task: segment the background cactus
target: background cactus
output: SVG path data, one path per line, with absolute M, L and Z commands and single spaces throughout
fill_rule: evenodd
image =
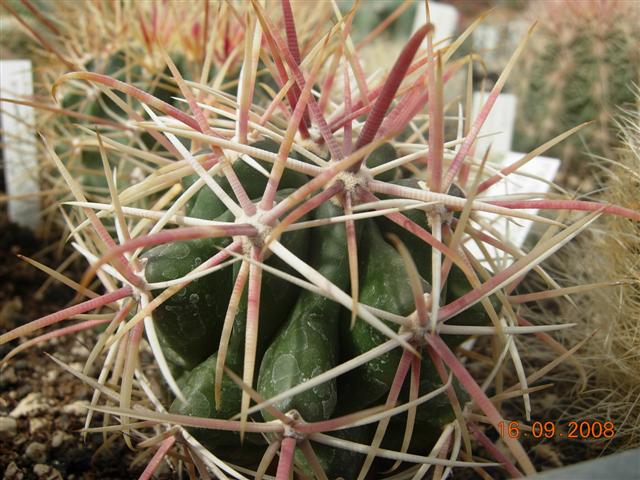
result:
M 513 336 L 534 333 L 541 338 L 568 325 L 533 326 L 514 308 L 514 290 L 530 270 L 550 283 L 546 296 L 562 295 L 540 264 L 604 213 L 640 220 L 638 212 L 613 205 L 560 199 L 482 197 L 488 186 L 512 172 L 485 171 L 483 159 L 472 155 L 475 138 L 531 32 L 526 35 L 475 119 L 460 115 L 457 137 L 445 141 L 443 91 L 448 74 L 471 63 L 471 57 L 453 57 L 469 31 L 450 46 L 434 51 L 431 24 L 415 32 L 387 74 L 367 82 L 348 34 L 356 10 L 336 12 L 326 4 L 293 3 L 283 0 L 276 11 L 266 11 L 261 2 L 239 3 L 224 14 L 243 19 L 244 42 L 237 95 L 225 96 L 218 86 L 186 81 L 168 54 L 162 56 L 185 102 L 183 110 L 112 76 L 82 71 L 66 73 L 55 81 L 54 91 L 75 80 L 114 90 L 145 111 L 145 120 L 121 118 L 120 131 L 130 125 L 162 135 L 153 147 L 165 163 L 117 141 L 110 144 L 116 151 L 138 156 L 144 174 L 137 183 L 123 187 L 108 181 L 110 203 L 88 202 L 81 187 L 52 147 L 57 138 L 44 139 L 44 147 L 77 199 L 70 204 L 77 216 L 69 222 L 75 246 L 91 265 L 79 283 L 67 283 L 89 299 L 0 335 L 0 345 L 56 324 L 52 334 L 19 345 L 4 358 L 5 363 L 30 344 L 96 326 L 92 320 L 59 329 L 58 323 L 89 312 L 102 312 L 106 330 L 98 334 L 83 373 L 58 363 L 95 388 L 86 424 L 89 429 L 97 412 L 104 414 L 104 425 L 86 431 L 124 433 L 126 443 L 154 451 L 142 478 L 149 478 L 163 459 L 195 478 L 209 475 L 262 478 L 268 472 L 283 480 L 291 476 L 360 478 L 401 470 L 400 477 L 448 476 L 454 468 L 499 469 L 509 477 L 536 471 L 521 443 L 500 431 L 505 421 L 492 395 L 522 397 L 526 421 L 531 420 L 529 385 L 539 377 L 526 371 Z M 548 224 L 550 230 L 530 252 L 522 252 L 476 218 L 478 210 Z M 495 368 L 482 378 L 473 377 L 457 346 L 465 337 L 491 335 Z M 465 247 L 466 241 L 495 245 L 512 259 L 507 262 L 473 258 Z M 590 213 L 564 224 L 525 212 L 529 208 Z M 279 90 L 269 100 L 256 94 L 257 73 L 262 64 Z M 113 160 L 98 139 L 98 148 L 109 180 Z M 481 447 L 495 463 L 460 454 Z M 103 363 L 96 379 L 86 374 L 101 359 Z M 504 376 L 505 364 L 514 365 L 515 377 Z M 148 349 L 154 354 L 149 365 L 139 353 Z M 111 235 L 105 228 L 106 219 L 117 227 Z M 181 454 L 178 465 L 169 452 Z M 336 76 L 347 79 L 337 88 Z
M 558 390 L 560 398 L 553 409 L 562 410 L 567 417 L 578 421 L 588 418 L 603 421 L 609 420 L 620 426 L 614 440 L 606 445 L 585 444 L 583 448 L 595 450 L 594 455 L 601 455 L 603 449 L 609 452 L 640 447 L 638 428 L 640 424 L 640 410 L 636 401 L 640 387 L 636 373 L 640 367 L 637 356 L 628 353 L 638 351 L 638 319 L 640 315 L 640 265 L 638 255 L 640 248 L 639 223 L 616 218 L 603 218 L 599 226 L 570 247 L 562 257 L 552 263 L 560 276 L 576 278 L 586 285 L 594 285 L 575 298 L 578 310 L 564 306 L 561 314 L 570 321 L 576 321 L 581 327 L 563 334 L 566 343 L 576 343 L 591 337 L 576 354 L 576 359 L 584 367 L 584 376 L 579 383 L 563 383 L 564 390 Z M 623 147 L 619 149 L 615 160 L 604 162 L 600 159 L 594 159 L 601 178 L 598 197 L 603 201 L 625 205 L 635 209 L 640 208 L 640 126 L 638 112 L 630 110 L 616 116 L 616 125 Z M 599 255 L 590 262 L 579 262 L 585 251 L 599 251 Z M 569 378 L 564 369 L 558 372 L 558 379 Z M 566 264 L 573 264 L 578 267 L 567 272 Z M 589 316 L 578 315 L 576 311 L 589 311 Z
M 519 102 L 514 143 L 516 151 L 529 151 L 541 144 L 547 139 L 587 121 L 594 121 L 594 124 L 552 150 L 551 154 L 563 160 L 560 182 L 575 188 L 584 180 L 584 175 L 590 171 L 589 154 L 614 158 L 614 147 L 620 146 L 612 121 L 619 107 L 629 107 L 636 103 L 631 86 L 640 82 L 640 33 L 637 28 L 640 18 L 640 6 L 637 2 L 588 0 L 577 2 L 559 0 L 542 2 L 531 7 L 530 16 L 540 21 L 540 27 L 533 42 L 524 55 L 521 74 L 514 85 Z M 593 181 L 584 186 L 591 190 Z
M 30 55 L 38 67 L 34 71 L 36 90 L 35 99 L 16 99 L 28 102 L 37 109 L 37 131 L 57 139 L 53 146 L 73 176 L 80 180 L 88 199 L 107 202 L 110 195 L 106 182 L 96 135 L 80 128 L 99 126 L 99 132 L 110 154 L 112 164 L 116 165 L 118 185 L 122 187 L 137 182 L 144 174 L 138 156 L 113 149 L 108 141 L 114 141 L 153 157 L 160 164 L 166 161 L 157 155 L 160 135 L 124 125 L 144 112 L 139 106 L 127 102 L 126 94 L 108 92 L 96 85 L 78 82 L 65 84 L 58 91 L 56 99 L 51 98 L 53 83 L 66 71 L 87 71 L 110 76 L 138 87 L 180 108 L 180 103 L 171 98 L 180 93 L 162 57 L 161 49 L 167 51 L 187 80 L 202 81 L 231 92 L 237 87 L 238 53 L 243 42 L 241 23 L 232 15 L 227 15 L 228 6 L 221 5 L 221 15 L 211 16 L 208 2 L 203 10 L 201 2 L 146 2 L 114 4 L 109 1 L 96 2 L 89 8 L 79 8 L 71 2 L 45 5 L 46 10 L 37 2 L 12 2 L 2 3 L 6 10 L 35 42 L 30 44 Z M 41 235 L 55 237 L 65 225 L 57 213 L 58 203 L 71 198 L 57 170 L 42 149 L 41 163 L 42 207 L 47 219 Z M 211 49 L 210 57 L 205 65 L 207 31 L 221 32 Z

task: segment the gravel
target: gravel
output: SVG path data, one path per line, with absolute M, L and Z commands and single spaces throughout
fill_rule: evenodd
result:
M 98 480 L 118 480 L 138 478 L 145 464 L 132 466 L 137 453 L 129 450 L 120 436 L 113 437 L 103 446 L 102 434 L 89 434 L 85 443 L 79 431 L 84 427 L 86 406 L 94 390 L 56 366 L 44 353 L 48 352 L 68 364 L 74 363 L 83 365 L 89 352 L 87 348 L 95 343 L 95 333 L 59 339 L 30 348 L 10 360 L 0 373 L 0 480 Z M 15 253 L 21 253 L 53 267 L 57 266 L 61 261 L 36 253 L 48 244 L 39 241 L 31 234 L 6 223 L 6 217 L 0 211 L 0 309 L 0 334 L 65 306 L 73 298 L 73 291 L 56 284 L 36 299 L 35 294 L 46 279 L 46 275 L 17 258 Z M 15 341 L 0 347 L 0 359 L 19 343 Z M 95 425 L 101 424 L 101 416 L 97 415 Z
M 9 417 L 0 417 L 0 434 L 11 436 L 15 435 L 17 431 L 17 420 L 13 418 Z

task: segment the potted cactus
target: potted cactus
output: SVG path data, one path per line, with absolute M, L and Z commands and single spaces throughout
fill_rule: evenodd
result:
M 55 139 L 43 137 L 43 145 L 73 193 L 78 221 L 70 224 L 75 247 L 91 265 L 74 288 L 89 299 L 0 335 L 1 345 L 53 325 L 58 329 L 19 345 L 6 356 L 5 363 L 30 344 L 97 326 L 95 318 L 63 327 L 59 323 L 88 312 L 104 312 L 99 321 L 107 327 L 98 335 L 83 372 L 58 363 L 95 389 L 86 423 L 88 431 L 120 431 L 129 445 L 152 449 L 153 455 L 141 477 L 150 479 L 162 460 L 193 478 L 355 478 L 448 476 L 454 468 L 496 472 L 515 477 L 537 470 L 520 442 L 503 430 L 508 423 L 499 409 L 501 399 L 518 395 L 525 405 L 525 422 L 532 421 L 530 387 L 542 374 L 526 370 L 513 336 L 533 334 L 555 346 L 548 333 L 571 325 L 533 325 L 513 306 L 521 302 L 514 290 L 530 270 L 549 282 L 550 288 L 533 296 L 552 297 L 564 294 L 540 264 L 605 213 L 640 220 L 639 212 L 619 206 L 557 198 L 484 198 L 483 191 L 518 168 L 518 164 L 496 173 L 485 167 L 486 152 L 473 152 L 478 133 L 532 31 L 527 33 L 475 119 L 460 115 L 457 137 L 445 142 L 443 89 L 448 78 L 460 68 L 471 68 L 475 57 L 454 55 L 476 24 L 454 42 L 439 50 L 433 41 L 433 27 L 429 22 L 411 37 L 388 73 L 370 80 L 364 74 L 349 34 L 357 7 L 347 11 L 283 0 L 275 12 L 258 1 L 236 4 L 226 13 L 241 21 L 244 39 L 236 96 L 204 82 L 186 81 L 175 61 L 157 44 L 182 100 L 174 104 L 117 76 L 85 71 L 68 72 L 55 80 L 54 95 L 69 82 L 86 82 L 125 98 L 146 116 L 125 121 L 153 136 L 166 162 L 159 164 L 114 140 L 111 147 L 137 156 L 148 167 L 136 183 L 121 186 L 112 180 L 113 168 L 101 134 L 95 136 L 111 200 L 92 203 L 54 148 Z M 549 231 L 529 253 L 521 251 L 475 217 L 479 211 L 546 224 Z M 468 338 L 489 335 L 493 338 L 495 364 L 484 378 L 475 378 L 459 347 Z M 466 241 L 495 246 L 512 259 L 505 263 L 487 257 L 488 267 L 467 253 Z M 271 78 L 273 97 L 257 95 L 258 73 L 263 67 Z M 584 213 L 570 220 L 538 216 L 525 209 Z M 514 365 L 517 380 L 508 386 L 500 372 L 506 361 Z M 562 134 L 520 160 L 519 165 L 563 139 Z M 91 428 L 97 411 L 113 424 Z M 100 374 L 94 379 L 86 373 L 101 360 Z M 568 357 L 571 351 L 558 349 L 558 358 L 548 368 Z M 153 354 L 150 366 L 140 360 L 146 348 Z M 149 376 L 160 375 L 162 386 L 154 389 Z M 93 281 L 97 276 L 104 291 L 98 292 Z M 473 456 L 482 447 L 483 459 Z

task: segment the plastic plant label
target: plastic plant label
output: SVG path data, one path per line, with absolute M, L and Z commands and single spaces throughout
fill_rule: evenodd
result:
M 479 199 L 497 198 L 507 194 L 511 195 L 524 194 L 528 195 L 538 193 L 542 196 L 548 191 L 560 165 L 560 159 L 539 156 L 532 159 L 528 163 L 489 188 Z M 493 235 L 486 227 L 494 229 L 497 234 L 514 246 L 518 248 L 522 247 L 531 229 L 533 222 L 529 220 L 519 219 L 510 220 L 505 217 L 483 212 L 477 215 L 483 224 L 477 226 L 487 233 Z M 491 257 L 495 259 L 500 267 L 504 268 L 513 262 L 512 256 L 487 244 L 486 249 Z M 521 159 L 526 154 L 514 152 L 509 152 L 504 158 L 499 168 L 503 168 Z M 466 246 L 473 255 L 487 264 L 483 253 L 474 242 L 467 242 Z M 534 214 L 539 211 L 536 209 L 522 210 Z
M 37 151 L 35 133 L 35 113 L 32 107 L 2 101 L 0 109 L 0 122 L 2 130 L 4 149 L 3 153 L 4 161 L 6 189 L 8 196 L 15 197 L 8 202 L 8 213 L 10 220 L 28 228 L 35 229 L 39 226 L 41 220 L 39 191 Z M 32 68 L 30 60 L 1 60 L 0 65 L 0 97 L 16 99 L 28 99 L 33 95 Z
M 481 129 L 480 135 L 493 134 L 476 140 L 476 148 L 477 156 L 482 156 L 489 147 L 491 147 L 491 158 L 501 159 L 511 151 L 516 113 L 517 99 L 514 94 L 500 94 L 496 99 L 495 103 Z M 480 92 L 475 92 L 473 96 L 473 118 L 476 118 L 486 101 L 488 94 L 484 94 Z
M 440 42 L 446 39 L 451 39 L 455 35 L 459 17 L 459 13 L 455 7 L 443 3 L 430 1 L 429 4 L 431 23 L 435 26 L 434 37 L 434 43 Z M 414 32 L 426 24 L 426 18 L 425 3 L 420 0 L 415 16 L 413 32 Z M 426 46 L 426 39 L 422 44 Z M 451 43 L 449 40 L 445 43 Z

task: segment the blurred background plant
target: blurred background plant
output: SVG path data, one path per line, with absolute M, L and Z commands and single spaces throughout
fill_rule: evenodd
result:
M 561 172 L 557 181 L 562 185 L 588 192 L 595 186 L 593 178 L 599 171 L 590 160 L 590 156 L 615 158 L 613 147 L 621 145 L 613 127 L 613 118 L 621 107 L 631 108 L 637 101 L 632 90 L 632 84 L 640 82 L 640 2 L 624 0 L 550 0 L 530 4 L 527 18 L 539 20 L 539 29 L 524 55 L 521 70 L 513 87 L 520 101 L 516 124 L 515 147 L 518 151 L 529 151 L 549 138 L 586 121 L 594 121 L 594 124 L 551 150 L 550 154 L 563 160 Z
M 8 9 L 2 9 L 0 12 L 0 31 L 2 40 L 0 43 L 0 59 L 25 58 L 31 56 L 36 45 L 33 41 L 33 39 L 21 25 L 16 17 L 8 13 Z M 19 0 L 6 0 L 6 5 L 21 15 L 25 22 L 31 25 L 35 25 L 37 21 L 32 12 Z M 51 11 L 52 3 L 45 0 L 36 0 L 31 3 L 38 11 L 46 15 Z
M 565 320 L 577 323 L 577 328 L 557 335 L 567 344 L 574 344 L 590 338 L 574 356 L 584 369 L 586 376 L 584 385 L 566 381 L 572 377 L 572 372 L 563 368 L 557 373 L 566 389 L 556 389 L 559 401 L 549 409 L 552 415 L 560 414 L 566 420 L 615 420 L 617 435 L 611 442 L 587 442 L 586 446 L 599 454 L 640 447 L 640 288 L 640 222 L 608 217 L 600 220 L 598 227 L 570 244 L 564 254 L 556 258 L 551 267 L 559 277 L 597 286 L 574 297 L 575 306 L 567 304 L 558 305 Z M 627 110 L 614 118 L 621 147 L 615 147 L 613 159 L 594 158 L 590 167 L 599 173 L 599 194 L 592 196 L 604 202 L 619 204 L 636 210 L 640 209 L 640 115 L 637 110 Z M 640 91 L 635 87 L 636 97 Z
M 106 200 L 109 195 L 100 160 L 96 136 L 82 128 L 98 126 L 117 172 L 119 185 L 129 185 L 141 177 L 147 161 L 165 165 L 168 161 L 157 147 L 159 135 L 154 132 L 150 134 L 130 125 L 130 119 L 140 118 L 141 109 L 135 106 L 121 93 L 116 94 L 103 87 L 79 82 L 72 82 L 63 86 L 56 99 L 51 98 L 52 87 L 56 79 L 68 71 L 88 71 L 111 76 L 131 84 L 183 108 L 170 97 L 179 93 L 157 46 L 166 50 L 187 80 L 195 80 L 233 91 L 236 87 L 238 62 L 243 43 L 242 19 L 227 11 L 233 7 L 222 3 L 217 13 L 212 3 L 195 0 L 176 2 L 112 2 L 107 0 L 87 3 L 81 9 L 76 2 L 27 2 L 12 0 L 3 2 L 3 48 L 9 58 L 20 56 L 31 58 L 34 65 L 34 99 L 18 99 L 37 109 L 35 130 L 56 140 L 55 148 L 74 177 L 80 179 L 88 198 L 98 201 Z M 59 202 L 72 198 L 57 170 L 39 144 L 41 189 L 40 196 L 44 221 L 39 235 L 54 239 L 65 226 L 58 212 Z M 211 49 L 212 54 L 205 65 L 206 43 L 213 38 L 216 42 Z M 113 142 L 130 147 L 129 151 L 113 149 Z M 208 35 L 214 28 L 220 35 Z

